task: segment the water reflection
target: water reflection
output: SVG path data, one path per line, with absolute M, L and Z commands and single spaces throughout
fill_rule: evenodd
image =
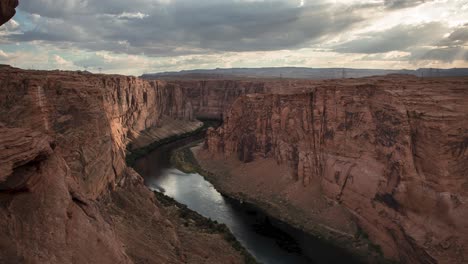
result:
M 165 189 L 165 194 L 186 205 L 191 209 L 198 212 L 203 215 L 219 222 L 225 223 L 240 242 L 260 261 L 264 263 L 313 263 L 300 256 L 286 252 L 278 246 L 275 240 L 267 236 L 255 233 L 255 229 L 263 225 L 261 220 L 257 221 L 256 216 L 233 207 L 209 182 L 205 181 L 203 177 L 198 174 L 186 174 L 176 169 L 163 169 L 160 176 L 152 179 L 148 185 L 151 189 L 156 190 Z
M 137 161 L 136 168 L 139 173 L 145 177 L 145 184 L 153 190 L 166 192 L 165 194 L 186 205 L 191 209 L 205 216 L 222 223 L 226 224 L 234 235 L 251 254 L 259 261 L 263 263 L 279 264 L 286 263 L 355 263 L 349 255 L 344 252 L 300 231 L 271 219 L 262 213 L 255 209 L 223 197 L 211 184 L 198 174 L 186 174 L 170 166 L 169 157 L 172 149 L 184 143 L 180 143 L 163 147 L 144 158 Z

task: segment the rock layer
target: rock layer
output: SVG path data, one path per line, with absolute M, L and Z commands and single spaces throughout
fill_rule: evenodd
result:
M 144 135 L 146 141 L 153 134 L 140 132 L 150 128 L 155 132 L 159 127 L 163 132 L 154 134 L 160 136 L 175 134 L 186 129 L 197 128 L 200 124 L 188 121 L 193 115 L 183 106 L 174 106 L 181 97 L 176 95 L 178 90 L 159 81 L 148 82 L 134 77 L 54 71 L 26 71 L 3 66 L 0 70 L 0 231 L 0 262 L 53 263 L 178 263 L 194 259 L 206 263 L 232 262 L 239 263 L 243 258 L 218 235 L 199 234 L 182 226 L 178 226 L 158 204 L 153 195 L 143 184 L 141 177 L 125 165 L 125 148 L 131 140 L 137 140 Z M 182 126 L 178 118 L 186 120 L 187 127 Z M 210 251 L 205 250 L 205 246 L 217 249 Z
M 468 150 L 468 107 L 468 79 L 421 79 L 402 76 L 310 83 L 303 94 L 256 94 L 243 96 L 235 102 L 224 118 L 224 125 L 216 130 L 209 130 L 205 146 L 213 156 L 233 156 L 246 163 L 272 158 L 280 165 L 289 168 L 290 185 L 301 182 L 303 192 L 316 192 L 352 212 L 349 222 L 357 222 L 382 249 L 387 257 L 407 263 L 465 263 L 468 259 L 468 225 L 465 220 L 468 215 Z M 307 205 L 302 210 L 318 210 L 312 205 Z
M 139 175 L 125 165 L 125 147 L 131 141 L 143 144 L 153 136 L 170 135 L 169 127 L 182 132 L 182 120 L 190 121 L 196 118 L 224 118 L 225 124 L 220 129 L 208 131 L 206 147 L 213 156 L 233 156 L 244 162 L 272 159 L 289 171 L 289 179 L 281 184 L 299 184 L 304 195 L 314 192 L 328 199 L 335 206 L 346 208 L 351 214 L 333 212 L 349 222 L 357 222 L 384 251 L 387 256 L 408 263 L 462 263 L 466 261 L 467 225 L 463 220 L 467 215 L 467 123 L 468 79 L 419 79 L 400 76 L 394 77 L 322 82 L 302 81 L 146 81 L 133 77 L 64 72 L 25 71 L 2 66 L 0 70 L 0 223 L 2 236 L 0 261 L 68 263 L 106 263 L 159 262 L 176 263 L 191 259 L 211 259 L 212 263 L 239 260 L 239 256 L 224 247 L 209 253 L 203 251 L 203 244 L 217 237 L 200 236 L 200 240 L 187 240 L 187 233 L 171 221 L 144 186 Z M 303 209 L 320 213 L 327 210 L 308 203 Z M 268 175 L 260 181 L 268 181 Z
M 166 101 L 168 101 L 170 106 L 164 108 L 163 113 L 170 116 L 176 116 L 191 119 L 197 118 L 204 119 L 222 119 L 224 113 L 229 109 L 231 105 L 239 96 L 255 93 L 264 93 L 274 89 L 277 87 L 266 87 L 264 82 L 260 81 L 245 81 L 223 80 L 210 80 L 202 81 L 193 80 L 191 81 L 157 81 L 167 88 L 161 96 Z
M 125 169 L 124 157 L 126 144 L 131 140 L 139 142 L 139 137 L 147 137 L 152 135 L 141 135 L 141 131 L 165 125 L 164 132 L 155 136 L 156 141 L 163 134 L 170 137 L 170 131 L 165 131 L 173 125 L 180 131 L 171 119 L 194 120 L 196 116 L 209 117 L 220 117 L 225 109 L 240 95 L 251 92 L 259 92 L 250 82 L 245 86 L 235 85 L 230 89 L 231 82 L 215 82 L 204 88 L 204 82 L 188 83 L 169 83 L 157 81 L 150 82 L 133 77 L 113 75 L 107 76 L 82 73 L 62 72 L 26 71 L 5 67 L 0 72 L 0 86 L 2 90 L 0 97 L 0 120 L 5 126 L 26 128 L 49 135 L 55 139 L 57 147 L 64 157 L 71 170 L 72 176 L 77 179 L 82 190 L 91 198 L 97 198 L 109 185 L 116 185 Z

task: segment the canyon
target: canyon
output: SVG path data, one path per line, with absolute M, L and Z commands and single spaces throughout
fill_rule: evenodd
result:
M 1 261 L 67 263 L 110 262 L 217 263 L 224 260 L 242 264 L 242 256 L 218 235 L 189 230 L 155 199 L 154 195 L 144 186 L 142 178 L 124 163 L 129 147 L 139 148 L 159 140 L 198 129 L 202 125 L 196 118 L 225 120 L 221 128 L 208 130 L 204 146 L 194 151 L 201 166 L 219 176 L 208 177 L 216 187 L 230 196 L 256 204 L 284 221 L 355 252 L 369 262 L 377 262 L 376 254 L 404 263 L 463 263 L 466 258 L 467 226 L 464 219 L 467 215 L 467 124 L 468 78 L 422 79 L 403 75 L 354 79 L 318 81 L 304 80 L 144 80 L 134 77 L 58 71 L 26 71 L 3 65 L 0 69 L 0 161 L 0 220 L 2 224 Z
M 203 126 L 200 120 L 223 120 L 222 127 L 208 129 L 204 143 L 191 149 L 198 164 L 215 187 L 228 196 L 253 204 L 285 222 L 351 251 L 370 264 L 388 260 L 404 263 L 466 263 L 468 256 L 468 174 L 468 77 L 426 78 L 396 74 L 387 76 L 321 81 L 286 79 L 190 79 L 146 80 L 130 76 L 93 74 L 85 72 L 23 70 L 0 64 L 0 263 L 245 263 L 246 257 L 220 233 L 196 227 L 180 213 L 182 206 L 159 200 L 144 184 L 142 177 L 127 164 L 126 159 L 132 152 L 158 142 L 198 130 Z M 0 1 L 0 26 L 14 16 L 18 0 Z
M 190 229 L 174 216 L 173 210 L 163 208 L 148 188 L 144 186 L 142 177 L 126 165 L 127 145 L 136 141 L 140 147 L 153 141 L 191 131 L 201 126 L 193 117 L 199 113 L 219 114 L 221 104 L 211 105 L 218 100 L 207 95 L 195 94 L 191 87 L 184 89 L 168 83 L 155 81 L 150 82 L 133 77 L 113 75 L 96 75 L 80 72 L 46 71 L 27 71 L 1 65 L 0 70 L 0 197 L 1 247 L 0 262 L 57 263 L 216 263 L 224 262 L 242 263 L 243 257 L 219 234 Z M 183 92 L 191 92 L 192 98 L 184 97 Z M 250 88 L 241 87 L 239 93 L 247 92 Z M 226 100 L 234 100 L 227 94 L 223 95 Z M 220 84 L 230 85 L 229 81 Z
M 239 98 L 225 115 L 223 127 L 208 130 L 204 147 L 194 150 L 199 163 L 209 174 L 216 187 L 229 195 L 260 204 L 269 212 L 297 226 L 349 246 L 359 237 L 368 238 L 385 257 L 404 263 L 467 263 L 468 226 L 465 219 L 468 215 L 467 197 L 468 191 L 467 171 L 468 167 L 468 78 L 446 78 L 424 79 L 402 75 L 384 77 L 319 81 L 283 81 L 283 87 L 309 87 L 276 93 L 246 95 Z

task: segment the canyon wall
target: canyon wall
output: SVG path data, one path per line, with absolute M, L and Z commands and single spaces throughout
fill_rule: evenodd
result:
M 186 118 L 190 120 L 195 118 L 206 119 L 217 119 L 221 120 L 224 112 L 228 110 L 233 102 L 240 96 L 248 94 L 268 92 L 275 88 L 265 87 L 265 82 L 257 81 L 245 81 L 223 80 L 202 80 L 180 81 L 157 81 L 166 87 L 160 98 L 164 98 L 163 100 L 169 102 L 168 107 L 164 108 L 163 113 L 170 116 L 177 116 Z
M 110 223 L 98 209 L 96 198 L 115 188 L 118 182 L 126 178 L 129 173 L 124 163 L 126 133 L 157 123 L 158 117 L 153 102 L 137 103 L 136 99 L 143 101 L 143 93 L 153 91 L 150 86 L 135 79 L 117 76 L 103 78 L 76 73 L 24 71 L 3 66 L 0 72 L 0 121 L 2 129 L 2 173 L 0 198 L 2 207 L 0 211 L 2 226 L 1 253 L 0 260 L 4 262 L 14 261 L 43 263 L 48 261 L 54 263 L 89 262 L 99 261 L 105 263 L 118 262 L 127 263 L 131 262 L 120 239 L 116 236 Z
M 383 251 L 387 257 L 406 263 L 466 263 L 468 259 L 468 203 L 468 85 L 468 79 L 421 79 L 403 76 L 386 77 L 310 83 L 307 91 L 297 94 L 256 94 L 243 96 L 236 101 L 226 115 L 222 127 L 209 131 L 205 146 L 213 158 L 217 156 L 234 157 L 246 163 L 252 163 L 265 159 L 272 159 L 289 170 L 290 186 L 300 181 L 302 193 L 316 192 L 352 213 L 348 221 L 356 222 Z M 317 211 L 313 204 L 307 204 L 302 210 Z M 269 181 L 267 174 L 261 178 Z M 280 198 L 284 193 L 276 193 Z
M 32 130 L 54 139 L 55 151 L 60 153 L 69 166 L 72 177 L 76 179 L 81 190 L 89 197 L 94 199 L 99 195 L 109 186 L 115 185 L 122 175 L 126 168 L 124 158 L 127 138 L 136 132 L 152 126 L 157 126 L 161 116 L 154 82 L 151 84 L 133 77 L 117 76 L 97 76 L 88 74 L 34 71 L 24 71 L 6 67 L 0 72 L 0 85 L 1 89 L 0 102 L 0 122 L 7 127 L 15 127 Z
M 157 81 L 147 81 L 132 77 L 113 75 L 108 76 L 71 72 L 24 71 L 4 66 L 0 72 L 0 86 L 2 90 L 0 97 L 0 122 L 7 127 L 18 127 L 42 133 L 55 139 L 54 145 L 63 156 L 70 168 L 72 176 L 78 180 L 80 188 L 91 198 L 96 198 L 110 185 L 111 187 L 118 182 L 126 168 L 124 161 L 126 144 L 131 140 L 137 139 L 140 131 L 151 128 L 160 128 L 164 117 L 171 119 L 194 120 L 196 116 L 219 118 L 222 114 L 239 95 L 262 91 L 249 82 L 246 87 L 228 81 L 205 83 L 207 82 L 184 83 L 169 83 Z
M 129 263 L 143 261 L 184 262 L 199 251 L 192 248 L 208 245 L 200 242 L 187 244 L 143 184 L 140 177 L 125 165 L 125 149 L 128 143 L 138 140 L 146 129 L 168 129 L 173 119 L 179 125 L 197 118 L 224 118 L 225 124 L 217 130 L 209 130 L 206 142 L 207 149 L 215 156 L 233 156 L 247 164 L 268 158 L 289 169 L 290 184 L 300 183 L 303 193 L 317 193 L 352 213 L 339 215 L 361 226 L 389 257 L 408 263 L 462 263 L 466 260 L 467 225 L 463 220 L 467 215 L 467 123 L 468 79 L 423 80 L 401 76 L 337 81 L 233 81 L 221 80 L 195 81 L 145 81 L 134 77 L 54 71 L 25 71 L 4 66 L 0 70 L 0 215 L 2 239 L 0 261 L 18 261 L 63 263 L 72 262 Z M 307 204 L 304 210 L 315 210 L 314 205 Z M 231 260 L 236 258 L 226 253 Z
M 134 77 L 55 71 L 28 71 L 2 66 L 0 72 L 0 231 L 1 262 L 54 263 L 119 263 L 148 262 L 177 263 L 196 259 L 200 262 L 217 263 L 227 261 L 239 262 L 240 256 L 217 235 L 196 234 L 188 235 L 186 229 L 177 227 L 160 208 L 152 193 L 144 186 L 141 177 L 125 165 L 125 151 L 128 143 L 139 138 L 141 131 L 149 129 L 163 129 L 175 119 L 186 120 L 188 130 L 196 126 L 190 121 L 194 115 L 193 106 L 204 105 L 196 102 L 196 98 L 205 98 L 208 102 L 217 100 L 204 96 L 188 99 L 180 92 L 185 90 L 163 82 L 142 80 Z M 218 108 L 210 109 L 211 113 L 219 116 Z

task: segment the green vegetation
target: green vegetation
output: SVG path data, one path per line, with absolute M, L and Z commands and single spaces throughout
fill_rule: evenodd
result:
M 258 263 L 255 259 L 240 243 L 234 236 L 226 225 L 205 217 L 190 209 L 185 205 L 178 202 L 172 198 L 163 194 L 159 192 L 154 192 L 156 198 L 164 207 L 177 206 L 178 210 L 178 214 L 179 218 L 186 220 L 187 222 L 191 222 L 198 230 L 212 234 L 221 234 L 226 241 L 237 251 L 243 255 L 245 263 L 248 264 L 254 264 Z

